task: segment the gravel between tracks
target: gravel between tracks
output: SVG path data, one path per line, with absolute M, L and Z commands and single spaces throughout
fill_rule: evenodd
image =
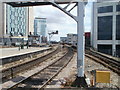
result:
M 77 74 L 76 70 L 78 69 L 76 67 L 77 64 L 76 64 L 77 62 L 76 62 L 76 53 L 72 59 L 71 62 L 69 62 L 69 64 L 53 79 L 53 81 L 51 85 L 47 85 L 46 88 L 62 88 L 63 87 L 63 85 L 61 85 L 65 79 L 74 80 L 75 77 L 75 74 Z M 69 78 L 70 78 L 70 79 Z M 53 85 L 52 85 L 53 84 Z
M 59 73 L 50 85 L 47 85 L 46 88 L 60 88 L 64 87 L 64 82 L 70 82 L 70 83 L 75 80 L 77 72 L 77 67 L 76 69 L 77 63 L 77 54 L 75 54 L 73 58 L 69 64 L 62 70 L 63 71 Z M 85 73 L 87 76 L 87 77 L 91 79 L 91 74 L 88 72 L 95 69 L 100 69 L 109 70 L 110 72 L 111 77 L 110 75 L 111 84 L 101 84 L 103 83 L 97 84 L 97 87 L 104 88 L 104 87 L 111 88 L 116 88 L 116 86 L 120 88 L 120 84 L 119 79 L 120 81 L 120 76 L 119 76 L 115 73 L 109 69 L 105 67 L 104 66 L 99 64 L 100 63 L 97 63 L 94 61 L 86 57 L 85 58 Z M 69 86 L 70 85 L 66 86 L 69 87 Z
M 34 69 L 32 69 L 28 71 L 23 72 L 17 75 L 19 76 L 17 79 L 17 77 L 9 81 L 2 84 L 3 87 L 6 88 L 7 88 L 14 85 L 18 82 L 25 78 L 29 77 L 30 76 L 34 73 L 38 72 L 39 71 L 43 68 L 45 67 L 56 60 L 56 58 L 59 58 L 66 52 L 65 51 L 61 52 L 60 52 L 50 58 L 44 62 L 41 63 L 40 62 L 39 67 L 38 66 L 33 68 Z M 56 56 L 57 56 L 58 57 L 56 57 Z M 22 77 L 22 78 L 21 79 L 21 77 Z
M 111 84 L 110 85 L 108 84 L 103 84 L 101 83 L 97 84 L 97 87 L 103 88 L 104 87 L 116 88 L 116 86 L 120 88 L 120 83 L 118 81 L 120 80 L 120 76 L 119 76 L 115 73 L 109 69 L 105 67 L 104 66 L 99 64 L 100 63 L 97 63 L 94 61 L 86 57 L 85 62 L 85 72 L 89 78 L 91 78 L 91 74 L 88 72 L 95 69 L 100 69 L 109 70 L 110 72 L 110 76 L 111 74 L 110 79 Z

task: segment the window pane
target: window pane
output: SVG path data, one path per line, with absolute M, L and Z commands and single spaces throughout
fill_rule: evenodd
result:
M 107 6 L 105 7 L 98 7 L 98 13 L 104 13 L 113 12 L 113 7 L 111 6 Z
M 120 56 L 120 45 L 116 45 L 116 54 L 119 58 Z
M 98 45 L 98 51 L 106 54 L 112 55 L 112 45 Z
M 104 16 L 102 17 L 98 17 L 98 40 L 112 40 L 112 16 Z
M 116 7 L 116 11 L 120 11 L 120 5 L 117 5 Z
M 120 40 L 120 15 L 117 15 L 116 18 L 116 40 Z

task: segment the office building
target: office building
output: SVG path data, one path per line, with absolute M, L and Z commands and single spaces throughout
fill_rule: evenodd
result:
M 5 6 L 0 0 L 0 13 L 1 11 L 0 20 L 0 38 L 2 38 L 3 38 L 4 34 L 5 25 L 4 27 L 5 19 L 4 20 L 5 15 Z M 0 40 L 0 42 L 2 42 L 1 39 Z
M 94 2 L 93 4 L 93 8 L 92 23 L 91 42 L 92 47 L 99 51 L 100 52 L 108 54 L 115 56 L 120 56 L 120 4 L 117 2 L 104 2 L 104 0 L 98 0 L 98 2 Z
M 27 30 L 28 28 L 27 29 L 28 24 L 27 17 L 28 11 L 27 13 L 28 8 L 24 7 L 17 7 L 13 8 L 12 6 L 8 5 L 6 5 L 6 34 L 12 36 L 19 36 L 21 34 L 23 36 L 27 36 L 27 32 L 28 34 Z
M 33 11 L 33 7 L 29 7 L 28 10 L 28 35 L 30 35 L 30 32 L 34 32 L 34 18 Z
M 28 35 L 31 30 L 33 33 L 34 27 L 33 29 L 34 24 L 33 11 L 32 7 L 13 7 L 9 5 L 1 3 L 0 4 L 1 4 L 0 9 L 1 11 L 2 9 L 2 16 L 1 14 L 0 18 L 2 21 L 0 23 L 1 32 L 0 37 L 0 42 L 4 45 L 13 43 L 16 44 L 14 43 L 22 41 L 20 39 L 21 37 L 23 40 L 27 40 L 28 39 Z
M 35 18 L 34 23 L 34 34 L 36 35 L 40 35 L 44 37 L 46 37 L 46 18 Z

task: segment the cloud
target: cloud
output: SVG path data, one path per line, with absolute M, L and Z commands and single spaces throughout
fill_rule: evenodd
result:
M 85 31 L 91 31 L 91 17 L 92 11 L 91 13 L 92 9 L 92 3 L 90 2 L 86 5 L 85 10 L 85 20 L 84 18 L 85 22 Z
M 58 41 L 60 37 L 66 36 L 66 34 L 71 33 L 77 33 L 77 25 L 76 25 L 77 23 L 70 17 L 58 9 L 52 6 L 35 6 L 34 9 L 34 17 L 48 18 L 47 19 L 47 28 L 48 32 L 50 30 L 58 30 L 59 32 L 59 34 L 54 36 L 53 36 L 52 40 L 56 40 Z M 91 12 L 90 7 L 91 5 L 88 4 L 86 7 L 85 12 L 86 16 L 85 17 L 85 29 L 86 31 L 90 31 L 91 19 L 91 14 L 90 16 Z M 71 13 L 75 15 L 77 14 L 77 8 L 75 8 Z M 64 6 L 66 5 L 62 5 L 62 7 Z
M 55 23 L 64 24 L 66 21 L 67 23 L 67 20 L 68 16 L 58 9 L 54 7 L 50 6 L 46 6 L 42 7 L 44 6 L 40 6 L 38 7 L 34 7 L 35 13 L 35 17 L 43 17 L 47 18 L 47 23 L 53 23 L 57 24 Z M 37 12 L 37 13 L 36 14 L 36 12 Z

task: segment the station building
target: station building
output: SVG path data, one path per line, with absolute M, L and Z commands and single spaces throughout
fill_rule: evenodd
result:
M 61 44 L 62 43 L 67 43 L 67 37 L 60 37 Z
M 73 46 L 77 46 L 77 34 L 67 34 L 67 43 L 73 45 Z
M 69 44 L 73 46 L 77 46 L 77 34 L 73 34 L 71 33 L 66 35 L 68 36 L 66 37 L 60 37 L 60 41 L 61 43 L 65 43 Z M 85 47 L 90 47 L 90 38 L 91 40 L 90 32 L 86 32 L 84 33 L 85 39 Z
M 108 54 L 115 56 L 119 56 L 120 58 L 120 3 L 118 2 L 109 2 L 106 0 L 98 0 L 98 1 L 93 3 L 92 25 L 91 38 L 91 44 L 93 48 L 94 48 L 100 52 Z

